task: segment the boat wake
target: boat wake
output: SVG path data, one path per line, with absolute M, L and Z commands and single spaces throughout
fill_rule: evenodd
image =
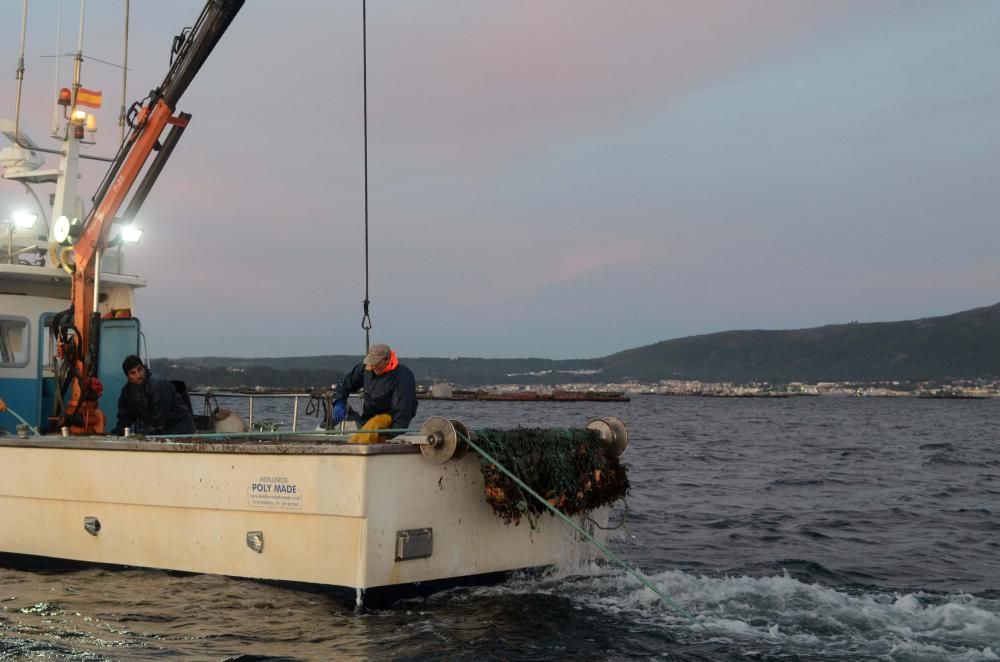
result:
M 672 609 L 634 578 L 609 566 L 596 564 L 559 568 L 540 577 L 518 577 L 505 585 L 475 590 L 476 594 L 522 593 L 564 597 L 572 602 L 574 609 L 599 611 L 632 621 L 646 629 L 661 629 L 668 641 L 722 646 L 725 650 L 742 649 L 745 654 L 797 654 L 835 659 L 881 657 L 910 660 L 1000 660 L 1000 599 L 963 594 L 901 593 L 859 585 L 831 587 L 803 582 L 784 573 L 765 577 L 705 576 L 672 569 L 649 576 L 655 586 L 696 617 L 694 624 Z

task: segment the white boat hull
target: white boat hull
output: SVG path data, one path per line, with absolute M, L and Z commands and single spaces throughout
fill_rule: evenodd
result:
M 503 524 L 485 501 L 477 455 L 440 465 L 426 461 L 416 448 L 401 443 L 360 446 L 298 439 L 287 443 L 233 443 L 140 441 L 80 438 L 0 439 L 0 464 L 7 472 L 0 486 L 0 553 L 234 576 L 343 589 L 359 604 L 378 603 L 425 588 L 488 577 L 513 570 L 542 567 L 592 555 L 591 546 L 562 521 L 545 514 L 533 530 L 525 519 L 519 526 Z M 97 518 L 99 531 L 87 531 L 86 518 Z M 261 551 L 254 550 L 247 537 L 262 539 Z

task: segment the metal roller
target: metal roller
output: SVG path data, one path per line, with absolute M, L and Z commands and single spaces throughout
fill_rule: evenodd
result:
M 457 419 L 450 420 L 456 431 L 458 439 L 458 448 L 451 459 L 458 460 L 465 456 L 469 450 L 469 446 L 465 439 L 477 441 L 477 436 L 475 432 L 468 429 L 464 423 Z
M 615 456 L 620 456 L 624 451 L 627 446 L 628 440 L 628 433 L 625 425 L 619 418 L 612 416 L 608 416 L 597 419 L 594 419 L 586 425 L 586 429 L 595 430 L 600 434 L 601 439 L 608 448 L 610 453 Z
M 442 464 L 452 459 L 462 458 L 468 449 L 468 445 L 459 438 L 459 430 L 466 436 L 470 434 L 466 426 L 459 421 L 452 421 L 443 417 L 435 416 L 426 420 L 420 430 L 420 435 L 427 439 L 426 443 L 420 445 L 420 449 L 425 458 L 435 463 Z

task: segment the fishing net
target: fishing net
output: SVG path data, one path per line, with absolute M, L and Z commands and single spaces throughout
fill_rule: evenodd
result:
M 487 453 L 517 476 L 534 491 L 567 516 L 586 513 L 624 497 L 629 488 L 626 472 L 618 457 L 610 455 L 598 432 L 585 429 L 542 429 L 522 428 L 503 430 L 486 428 L 477 431 L 477 444 Z M 486 498 L 496 514 L 507 523 L 519 524 L 521 516 L 526 516 L 533 528 L 538 515 L 548 509 L 489 461 L 480 457 L 480 467 L 484 478 Z

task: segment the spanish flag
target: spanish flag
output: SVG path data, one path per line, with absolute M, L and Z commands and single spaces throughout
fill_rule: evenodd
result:
M 81 87 L 78 91 L 76 99 L 76 104 L 93 108 L 100 108 L 102 104 L 102 92 L 89 90 Z

